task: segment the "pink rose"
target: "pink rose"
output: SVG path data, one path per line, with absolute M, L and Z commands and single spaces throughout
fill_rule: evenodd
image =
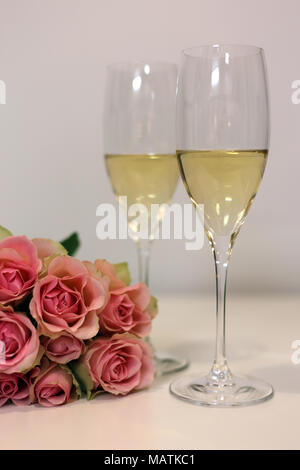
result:
M 98 259 L 93 263 L 87 261 L 83 261 L 92 276 L 101 278 L 106 280 L 108 284 L 108 289 L 110 291 L 124 287 L 130 284 L 130 275 L 128 267 L 128 263 L 125 262 L 114 264 L 109 263 L 106 259 Z
M 0 303 L 4 305 L 12 304 L 19 301 L 27 295 L 33 287 L 37 279 L 39 270 L 41 269 L 41 262 L 38 258 L 37 254 L 37 250 L 33 243 L 25 236 L 12 236 L 6 238 L 0 242 Z
M 115 267 L 105 259 L 97 259 L 94 264 L 97 270 L 98 271 L 103 275 L 107 276 L 109 279 L 109 290 L 113 290 L 121 288 L 126 286 L 126 284 L 116 276 L 116 274 Z
M 149 290 L 146 285 L 142 283 L 139 283 L 131 286 L 126 286 L 110 292 L 110 297 L 108 302 L 104 309 L 99 312 L 100 330 L 104 335 L 110 335 L 117 333 L 129 332 L 140 337 L 144 337 L 150 334 L 152 318 L 147 310 L 151 298 Z
M 34 380 L 31 387 L 31 396 L 33 401 L 37 401 L 41 406 L 48 407 L 57 406 L 72 402 L 80 397 L 79 388 L 76 387 L 73 382 L 73 377 L 71 371 L 56 364 L 44 359 L 42 368 L 37 376 Z
M 65 248 L 61 244 L 50 239 L 40 238 L 36 238 L 32 240 L 32 241 L 35 246 L 37 250 L 38 257 L 42 263 L 42 269 L 39 274 L 40 278 L 45 276 L 47 273 L 48 266 L 52 259 L 56 258 L 55 257 L 68 254 Z
M 42 260 L 46 258 L 50 257 L 54 255 L 66 255 L 67 253 L 66 249 L 59 243 L 54 241 L 50 239 L 40 238 L 34 238 L 36 239 L 32 239 L 32 241 L 36 248 L 37 248 L 38 258 Z
M 152 361 L 153 353 L 149 345 L 142 340 L 126 334 L 121 335 L 115 335 L 111 338 L 98 338 L 92 342 L 82 359 L 83 363 L 87 368 L 92 379 L 95 391 L 99 387 L 106 391 L 116 395 L 120 394 L 125 395 L 134 390 L 138 390 L 146 387 L 153 381 L 155 369 Z
M 29 383 L 28 379 L 26 375 L 17 373 L 11 374 L 0 373 L 0 407 L 4 405 L 7 401 L 11 400 L 15 405 L 30 405 L 29 390 Z
M 13 313 L 0 310 L 0 343 L 1 347 L 0 364 L 0 372 L 4 372 L 9 374 L 22 372 L 28 369 L 32 366 L 38 355 L 40 343 L 37 331 L 29 319 L 22 313 Z
M 37 282 L 33 291 L 33 297 L 30 304 L 30 310 L 32 315 L 38 323 L 40 333 L 49 336 L 55 336 L 62 332 L 67 332 L 80 339 L 90 339 L 98 333 L 99 327 L 97 312 L 106 302 L 107 292 L 104 282 L 91 276 L 85 265 L 77 259 L 67 256 L 60 256 L 53 259 L 48 266 L 48 274 Z
M 71 361 L 79 358 L 83 352 L 84 348 L 84 343 L 80 340 L 67 333 L 63 333 L 63 334 L 57 337 L 52 338 L 46 337 L 42 337 L 41 341 L 44 348 L 46 356 L 52 361 L 61 364 L 66 364 Z

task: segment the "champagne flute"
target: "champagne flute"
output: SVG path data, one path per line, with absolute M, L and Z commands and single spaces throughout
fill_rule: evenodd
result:
M 176 105 L 177 65 L 165 63 L 121 63 L 108 66 L 106 87 L 104 121 L 104 145 L 106 166 L 113 190 L 120 204 L 125 206 L 128 222 L 128 227 L 137 246 L 139 265 L 139 281 L 149 285 L 149 268 L 150 248 L 160 221 L 163 217 L 165 206 L 155 212 L 157 220 L 150 220 L 151 208 L 152 204 L 169 204 L 179 180 L 179 173 L 176 154 L 176 127 L 175 123 Z M 186 360 L 165 353 L 155 352 L 156 373 L 160 375 L 184 369 L 188 364 Z M 144 214 L 148 219 L 148 234 L 141 236 L 140 227 L 135 217 L 128 215 L 127 209 L 134 204 L 143 204 Z
M 213 45 L 193 48 L 183 51 L 183 61 L 179 84 L 177 112 L 178 136 L 177 154 L 181 175 L 186 189 L 197 210 L 200 204 L 204 206 L 204 227 L 211 246 L 215 262 L 216 280 L 216 340 L 215 359 L 208 375 L 203 377 L 199 375 L 178 378 L 170 386 L 171 393 L 180 398 L 200 405 L 221 406 L 235 406 L 248 405 L 267 400 L 273 396 L 273 388 L 268 384 L 255 378 L 234 376 L 228 367 L 225 348 L 225 314 L 227 269 L 232 249 L 237 236 L 254 199 L 263 176 L 268 154 L 269 128 L 268 98 L 264 54 L 263 49 L 252 46 L 224 45 Z

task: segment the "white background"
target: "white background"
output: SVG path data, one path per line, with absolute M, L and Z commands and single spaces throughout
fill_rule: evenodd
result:
M 0 79 L 7 83 L 7 104 L 0 106 L 0 171 L 1 177 L 0 224 L 9 227 L 14 233 L 60 239 L 77 229 L 82 239 L 81 258 L 105 257 L 112 261 L 129 260 L 135 277 L 135 247 L 132 241 L 100 241 L 96 239 L 96 206 L 101 202 L 113 202 L 114 198 L 105 171 L 102 150 L 102 111 L 106 64 L 122 60 L 164 60 L 178 62 L 182 48 L 209 43 L 247 43 L 261 46 L 265 49 L 268 66 L 272 111 L 271 151 L 265 177 L 257 198 L 234 249 L 230 273 L 230 292 L 265 293 L 286 293 L 299 291 L 300 277 L 299 257 L 300 247 L 299 173 L 300 169 L 300 107 L 291 103 L 291 83 L 300 77 L 300 0 L 40 0 L 0 0 Z M 186 291 L 213 292 L 213 262 L 207 244 L 201 252 L 186 252 L 183 241 L 159 241 L 153 246 L 151 273 L 152 290 L 156 293 L 163 291 Z M 173 202 L 188 202 L 181 181 Z

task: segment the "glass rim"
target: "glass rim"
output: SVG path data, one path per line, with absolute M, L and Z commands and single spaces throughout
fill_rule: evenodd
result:
M 231 54 L 233 59 L 234 58 L 252 56 L 258 55 L 264 53 L 264 49 L 260 46 L 245 44 L 219 43 L 212 43 L 203 45 L 190 47 L 186 48 L 181 51 L 182 55 L 188 58 L 194 59 L 209 58 L 214 54 L 202 54 L 205 52 L 211 52 L 215 49 L 216 51 L 221 49 L 223 53 L 227 53 Z

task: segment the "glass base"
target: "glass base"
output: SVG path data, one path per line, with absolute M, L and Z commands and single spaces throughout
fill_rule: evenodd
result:
M 154 363 L 156 372 L 156 376 L 160 376 L 168 374 L 175 372 L 178 372 L 187 368 L 190 362 L 185 359 L 174 356 L 168 353 L 160 352 L 155 351 L 154 356 Z
M 253 405 L 263 402 L 272 398 L 274 394 L 272 386 L 258 379 L 250 377 L 242 377 L 230 376 L 230 380 L 218 383 L 212 379 L 210 375 L 202 377 L 198 375 L 182 376 L 170 384 L 170 393 L 181 399 L 197 405 L 204 406 L 222 407 L 245 406 Z

